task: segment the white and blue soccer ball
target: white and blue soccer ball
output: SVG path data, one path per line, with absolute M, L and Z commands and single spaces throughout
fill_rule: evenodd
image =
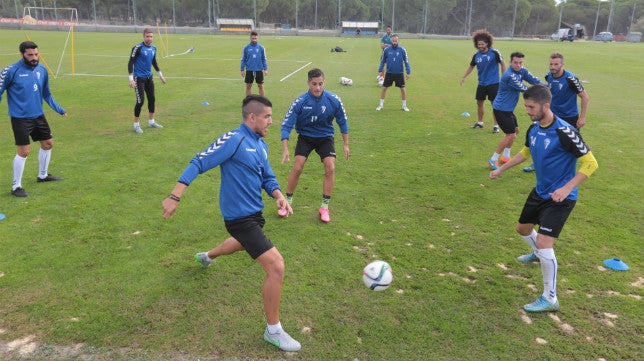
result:
M 377 291 L 381 291 L 385 290 L 390 286 L 393 281 L 393 273 L 391 268 L 389 264 L 384 261 L 378 260 L 370 263 L 364 268 L 363 273 L 363 281 L 366 286 L 372 290 Z

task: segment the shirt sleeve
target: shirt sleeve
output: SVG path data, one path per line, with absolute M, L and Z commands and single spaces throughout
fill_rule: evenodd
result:
M 214 168 L 222 163 L 233 155 L 243 139 L 238 139 L 237 133 L 233 132 L 227 132 L 214 141 L 210 146 L 203 151 L 197 154 L 190 162 L 180 177 L 178 181 L 183 184 L 190 185 L 198 175 L 206 172 L 209 170 Z
M 303 100 L 302 97 L 298 97 L 291 105 L 285 116 L 281 125 L 281 140 L 288 140 L 291 132 L 296 123 L 299 110 L 299 104 L 301 104 Z

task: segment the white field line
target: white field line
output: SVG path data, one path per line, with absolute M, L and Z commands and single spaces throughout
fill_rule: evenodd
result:
M 308 62 L 308 63 L 299 68 L 293 72 L 287 75 L 281 79 L 280 78 L 280 82 L 282 82 L 298 72 L 309 65 L 313 63 L 312 62 Z

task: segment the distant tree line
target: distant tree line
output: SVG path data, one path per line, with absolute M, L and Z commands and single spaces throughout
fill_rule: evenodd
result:
M 546 36 L 552 33 L 562 24 L 583 24 L 588 33 L 610 30 L 613 34 L 644 30 L 644 0 L 487 0 L 483 1 L 465 0 L 0 0 L 0 17 L 21 17 L 25 6 L 52 8 L 77 8 L 80 22 L 117 25 L 145 24 L 154 25 L 215 27 L 217 18 L 237 18 L 254 19 L 258 23 L 285 24 L 302 29 L 337 29 L 341 21 L 362 21 L 379 22 L 382 29 L 386 25 L 392 25 L 395 31 L 424 34 L 467 35 L 480 28 L 486 28 L 498 36 L 514 36 L 521 37 Z M 50 18 L 51 13 L 41 15 Z

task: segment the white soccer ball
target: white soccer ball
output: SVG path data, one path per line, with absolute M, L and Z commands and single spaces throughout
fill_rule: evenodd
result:
M 382 87 L 384 83 L 384 76 L 377 75 L 379 76 L 377 76 L 378 85 Z
M 363 273 L 363 281 L 366 286 L 371 289 L 377 291 L 382 291 L 388 288 L 391 284 L 393 280 L 393 274 L 390 265 L 386 262 L 379 260 L 370 263 L 364 268 Z

